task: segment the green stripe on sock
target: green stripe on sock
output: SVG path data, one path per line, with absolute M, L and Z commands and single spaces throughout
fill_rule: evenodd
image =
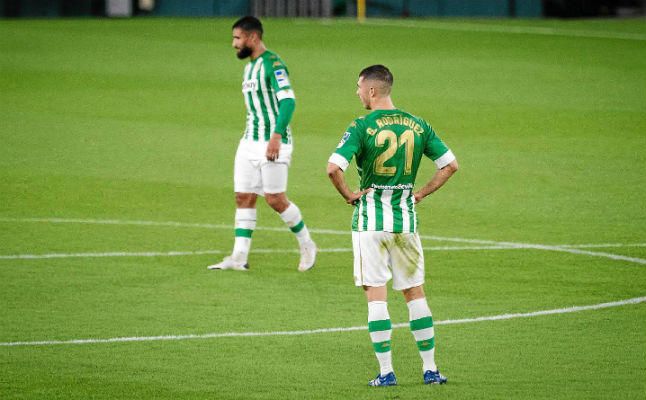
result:
M 253 230 L 251 229 L 236 228 L 235 231 L 235 236 L 238 237 L 244 237 L 251 238 L 252 236 Z
M 420 352 L 421 351 L 428 351 L 433 349 L 435 345 L 435 341 L 433 336 L 432 338 L 424 340 L 418 341 L 417 342 L 417 346 Z
M 425 317 L 418 319 L 410 321 L 410 328 L 412 331 L 429 328 L 433 327 L 433 321 L 431 316 L 427 316 L 429 317 Z
M 387 352 L 391 350 L 391 342 L 392 341 L 388 340 L 386 341 L 374 343 L 373 344 L 374 351 L 378 353 L 382 353 Z
M 368 326 L 369 332 L 371 332 L 389 330 L 392 328 L 390 319 L 386 319 L 388 320 L 369 321 Z
M 301 220 L 299 223 L 292 227 L 290 227 L 290 229 L 293 233 L 297 233 L 301 231 L 304 227 L 305 226 L 304 221 Z

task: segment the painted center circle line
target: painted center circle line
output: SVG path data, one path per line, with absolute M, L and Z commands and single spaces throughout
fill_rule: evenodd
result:
M 17 346 L 38 346 L 72 344 L 82 344 L 173 340 L 204 339 L 226 337 L 263 336 L 298 335 L 365 330 L 366 326 L 356 327 L 324 328 L 320 329 L 295 331 L 255 332 L 238 332 L 138 337 L 122 337 L 102 339 L 81 339 L 38 341 L 6 342 L 0 342 L 0 347 Z M 612 302 L 523 313 L 518 313 L 462 319 L 437 321 L 436 325 L 447 324 L 456 324 L 524 318 L 546 315 L 550 315 L 602 309 L 646 302 L 646 296 Z M 523 248 L 568 252 L 578 254 L 605 257 L 644 264 L 646 260 L 607 253 L 594 252 L 575 249 L 574 245 L 552 246 L 511 242 L 499 242 L 487 240 L 439 237 L 435 236 L 420 237 L 431 240 L 450 241 L 456 242 L 482 244 L 504 248 L 518 249 Z M 214 229 L 232 229 L 231 225 L 191 224 L 176 222 L 135 221 L 46 218 L 6 218 L 0 217 L 0 221 L 7 222 L 34 222 L 133 225 L 166 226 L 196 227 Z M 315 230 L 320 234 L 348 234 L 348 232 L 329 230 Z M 393 324 L 393 328 L 408 327 L 407 323 Z M 266 230 L 277 230 L 284 231 L 284 228 L 266 228 Z M 207 252 L 221 252 L 212 250 Z
M 631 257 L 610 253 L 578 249 L 573 245 L 549 245 L 526 243 L 447 237 L 428 235 L 420 235 L 422 239 L 429 240 L 475 244 L 493 246 L 501 246 L 509 248 L 533 249 L 560 252 L 604 258 L 640 264 L 646 264 L 646 259 L 635 257 Z M 214 229 L 234 229 L 231 225 L 201 223 L 188 223 L 172 221 L 154 221 L 132 220 L 106 219 L 60 218 L 22 218 L 0 217 L 0 222 L 33 222 L 61 224 L 67 223 L 88 224 L 113 225 L 158 226 Z M 349 235 L 350 231 L 312 228 L 311 233 L 337 235 Z M 289 231 L 285 228 L 265 227 L 257 227 L 256 230 L 260 230 L 284 232 Z
M 163 341 L 173 341 L 235 337 L 289 336 L 294 336 L 341 332 L 366 331 L 368 326 L 355 326 L 351 327 L 325 328 L 307 330 L 287 331 L 243 332 L 232 332 L 197 334 L 151 336 L 125 337 L 60 340 L 0 342 L 0 347 L 50 346 L 57 345 L 72 345 L 138 342 Z M 450 325 L 492 321 L 496 321 L 561 314 L 603 309 L 638 304 L 646 302 L 646 296 L 582 306 L 578 306 L 522 313 L 511 313 L 471 318 L 435 321 L 434 325 Z M 408 327 L 409 323 L 392 324 L 393 329 Z

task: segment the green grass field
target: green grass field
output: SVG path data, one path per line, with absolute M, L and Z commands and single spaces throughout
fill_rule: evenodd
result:
M 230 48 L 230 19 L 0 21 L 0 398 L 87 399 L 138 398 L 175 399 L 638 399 L 646 398 L 646 124 L 646 24 L 645 20 L 543 21 L 476 20 L 374 21 L 361 26 L 352 21 L 265 20 L 265 43 L 287 60 L 298 101 L 293 123 L 295 146 L 288 196 L 299 205 L 321 251 L 314 270 L 298 274 L 297 242 L 270 208 L 261 203 L 248 273 L 207 271 L 205 267 L 230 252 L 233 241 L 232 158 L 245 121 L 240 85 L 243 64 Z M 389 66 L 395 75 L 394 103 L 429 120 L 458 157 L 461 169 L 446 187 L 418 207 L 427 261 L 427 292 L 436 323 L 437 361 L 450 384 L 433 388 L 421 384 L 421 363 L 408 328 L 393 330 L 393 356 L 399 387 L 371 389 L 365 383 L 379 371 L 366 329 L 290 335 L 272 333 L 366 326 L 367 310 L 362 291 L 353 286 L 349 228 L 351 212 L 328 182 L 325 165 L 349 122 L 365 112 L 354 93 L 358 70 L 376 62 Z M 407 323 L 407 309 L 399 294 L 391 291 L 389 306 L 393 323 Z M 553 314 L 475 322 L 455 320 L 566 308 Z M 429 161 L 419 173 L 419 185 L 434 173 Z M 230 333 L 269 333 L 264 336 L 216 335 Z M 612 302 L 612 307 L 573 309 Z M 140 341 L 104 341 L 129 337 Z

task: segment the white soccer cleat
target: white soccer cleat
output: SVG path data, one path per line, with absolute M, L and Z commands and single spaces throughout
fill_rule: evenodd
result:
M 248 263 L 240 261 L 235 260 L 230 256 L 226 256 L 220 263 L 208 266 L 207 269 L 212 270 L 229 270 L 248 271 L 249 267 Z
M 299 261 L 298 271 L 302 272 L 306 271 L 310 269 L 314 266 L 317 252 L 317 248 L 315 243 L 310 240 L 302 245 L 300 249 L 301 254 L 300 263 Z

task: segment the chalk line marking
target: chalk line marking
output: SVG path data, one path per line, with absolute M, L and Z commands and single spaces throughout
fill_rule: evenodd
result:
M 122 337 L 103 339 L 83 339 L 43 341 L 0 342 L 0 346 L 33 346 L 104 343 L 202 339 L 229 337 L 298 335 L 365 330 L 366 326 L 339 328 L 324 328 L 311 330 L 262 332 L 239 332 L 139 337 Z M 569 252 L 571 253 L 603 257 L 644 264 L 646 260 L 606 253 L 578 250 L 576 245 L 566 245 L 554 246 L 472 239 L 439 237 L 435 236 L 420 236 L 428 240 L 432 240 L 476 244 L 481 246 L 438 246 L 426 248 L 424 250 L 466 250 L 499 249 L 534 249 Z M 436 321 L 436 325 L 448 324 L 456 324 L 524 318 L 546 315 L 560 314 L 614 307 L 645 302 L 646 297 L 639 297 L 630 299 L 584 306 L 578 306 L 525 313 L 518 313 L 450 320 Z M 0 217 L 0 221 L 9 222 L 32 222 L 130 225 L 163 226 L 217 229 L 232 229 L 227 225 L 183 223 L 177 222 L 135 221 L 50 218 L 10 218 Z M 129 253 L 125 252 L 99 253 L 80 253 L 33 255 L 18 255 L 0 256 L 0 259 L 9 257 L 20 258 L 60 258 L 65 256 L 78 257 L 135 256 L 141 257 L 194 255 L 199 254 L 222 254 L 221 250 L 200 250 L 198 251 L 146 252 Z M 578 247 L 623 247 L 632 245 L 620 244 L 585 244 Z M 339 234 L 348 235 L 350 232 L 324 229 L 312 231 L 321 234 Z M 351 249 L 340 248 L 336 249 L 322 249 L 323 252 L 340 252 L 351 251 Z M 285 252 L 289 250 L 271 249 L 256 249 L 255 252 Z M 393 328 L 408 327 L 408 323 L 394 324 Z M 267 230 L 284 231 L 284 228 L 259 228 Z M 640 243 L 632 246 L 645 246 Z
M 82 258 L 99 258 L 122 257 L 167 257 L 188 256 L 212 254 L 229 254 L 229 251 L 219 250 L 197 250 L 195 251 L 179 251 L 157 252 L 97 252 L 75 253 L 24 254 L 0 255 L 0 260 L 8 260 L 23 259 L 27 260 L 40 259 Z M 495 250 L 522 249 L 522 247 L 496 246 L 434 246 L 432 247 L 422 247 L 426 251 L 454 251 L 477 250 Z M 299 249 L 292 248 L 290 249 L 254 249 L 253 253 L 300 253 Z M 333 253 L 352 252 L 352 248 L 319 248 L 318 253 Z
M 293 336 L 340 332 L 361 331 L 367 330 L 368 326 L 356 326 L 352 327 L 321 328 L 309 330 L 287 331 L 253 332 L 233 332 L 198 334 L 153 336 L 131 337 L 120 337 L 100 339 L 82 339 L 35 341 L 0 342 L 0 346 L 5 347 L 32 346 L 71 345 L 136 342 L 193 340 L 198 339 L 208 339 L 232 337 L 256 337 L 279 336 Z M 629 299 L 583 306 L 577 306 L 523 313 L 511 313 L 498 315 L 459 319 L 434 321 L 434 325 L 451 325 L 491 321 L 509 320 L 519 318 L 528 318 L 540 316 L 571 313 L 637 304 L 646 302 L 646 297 L 637 297 Z M 409 323 L 392 324 L 393 329 L 408 327 Z
M 619 243 L 602 243 L 598 244 L 566 244 L 558 245 L 558 247 L 569 248 L 603 248 L 624 247 L 646 247 L 646 243 L 629 243 L 625 244 Z
M 193 255 L 216 254 L 222 254 L 226 252 L 219 250 L 198 250 L 196 251 L 180 251 L 158 252 L 98 252 L 76 253 L 60 253 L 38 254 L 26 254 L 4 255 L 0 255 L 0 260 L 5 259 L 9 260 L 16 259 L 45 259 L 68 258 L 98 258 L 121 257 L 162 257 L 185 256 Z
M 0 260 L 13 260 L 20 259 L 24 260 L 47 259 L 84 258 L 138 257 L 173 257 L 218 254 L 228 254 L 228 251 L 214 249 L 210 250 L 178 251 L 158 252 L 160 251 L 137 252 L 95 252 L 73 253 L 23 254 L 0 255 Z M 423 247 L 423 251 L 474 251 L 497 250 L 507 250 L 530 249 L 535 247 L 519 246 L 492 245 L 488 246 L 427 246 Z M 292 248 L 288 249 L 254 249 L 253 253 L 279 253 L 283 254 L 288 253 L 299 253 L 299 249 Z M 319 248 L 318 253 L 337 253 L 352 252 L 352 248 Z M 617 244 L 611 245 L 583 245 L 593 247 L 628 247 L 632 246 L 643 247 L 645 244 L 629 244 L 625 245 Z M 622 256 L 612 255 L 616 257 L 624 257 Z
M 0 217 L 0 222 L 52 223 L 53 224 L 87 224 L 110 225 L 123 225 L 146 226 L 157 226 L 178 227 L 195 228 L 218 229 L 232 229 L 232 226 L 220 224 L 196 223 L 188 223 L 169 221 L 154 221 L 132 220 L 104 219 L 92 219 L 70 218 L 22 218 Z M 273 228 L 261 228 L 267 230 L 273 230 Z
M 220 224 L 198 223 L 188 223 L 172 221 L 156 221 L 134 220 L 102 219 L 57 218 L 20 218 L 0 217 L 0 222 L 52 223 L 53 224 L 75 224 L 118 225 L 147 226 L 173 227 L 188 228 L 221 229 L 233 230 L 233 225 Z M 350 235 L 349 231 L 325 229 L 315 229 L 308 229 L 311 232 L 322 234 L 341 235 Z M 256 227 L 255 230 L 268 231 L 285 232 L 287 228 L 281 227 Z
M 455 242 L 484 245 L 494 247 L 489 249 L 533 249 L 553 251 L 596 257 L 607 258 L 620 261 L 626 261 L 641 264 L 646 264 L 646 259 L 631 257 L 609 253 L 577 249 L 575 245 L 547 245 L 511 242 L 503 242 L 487 240 L 471 239 L 425 235 L 420 235 L 421 239 L 449 242 Z M 0 222 L 15 222 L 60 223 L 115 225 L 158 226 L 196 228 L 215 229 L 233 229 L 231 225 L 198 223 L 187 223 L 171 221 L 153 221 L 131 220 L 103 219 L 49 218 L 20 218 L 0 217 Z M 342 235 L 349 235 L 350 231 L 311 228 L 310 232 L 321 234 Z M 256 227 L 256 230 L 286 232 L 286 228 L 268 227 Z M 20 255 L 6 255 L 4 259 L 37 258 L 38 255 L 24 255 L 25 257 L 15 257 Z M 47 258 L 62 258 L 60 257 L 52 256 Z M 100 253 L 94 253 L 96 258 Z M 193 255 L 191 254 L 176 254 L 180 255 Z M 483 247 L 478 250 L 485 250 Z
M 491 245 L 516 247 L 526 249 L 530 249 L 545 250 L 597 257 L 607 258 L 615 260 L 626 261 L 641 264 L 646 264 L 646 259 L 631 257 L 603 252 L 597 252 L 573 248 L 574 245 L 567 245 L 563 246 L 559 245 L 546 245 L 525 243 L 469 239 L 457 238 L 441 237 L 443 241 L 464 242 L 468 243 L 487 244 Z M 439 240 L 440 237 L 434 236 L 420 236 L 423 238 L 434 240 Z

